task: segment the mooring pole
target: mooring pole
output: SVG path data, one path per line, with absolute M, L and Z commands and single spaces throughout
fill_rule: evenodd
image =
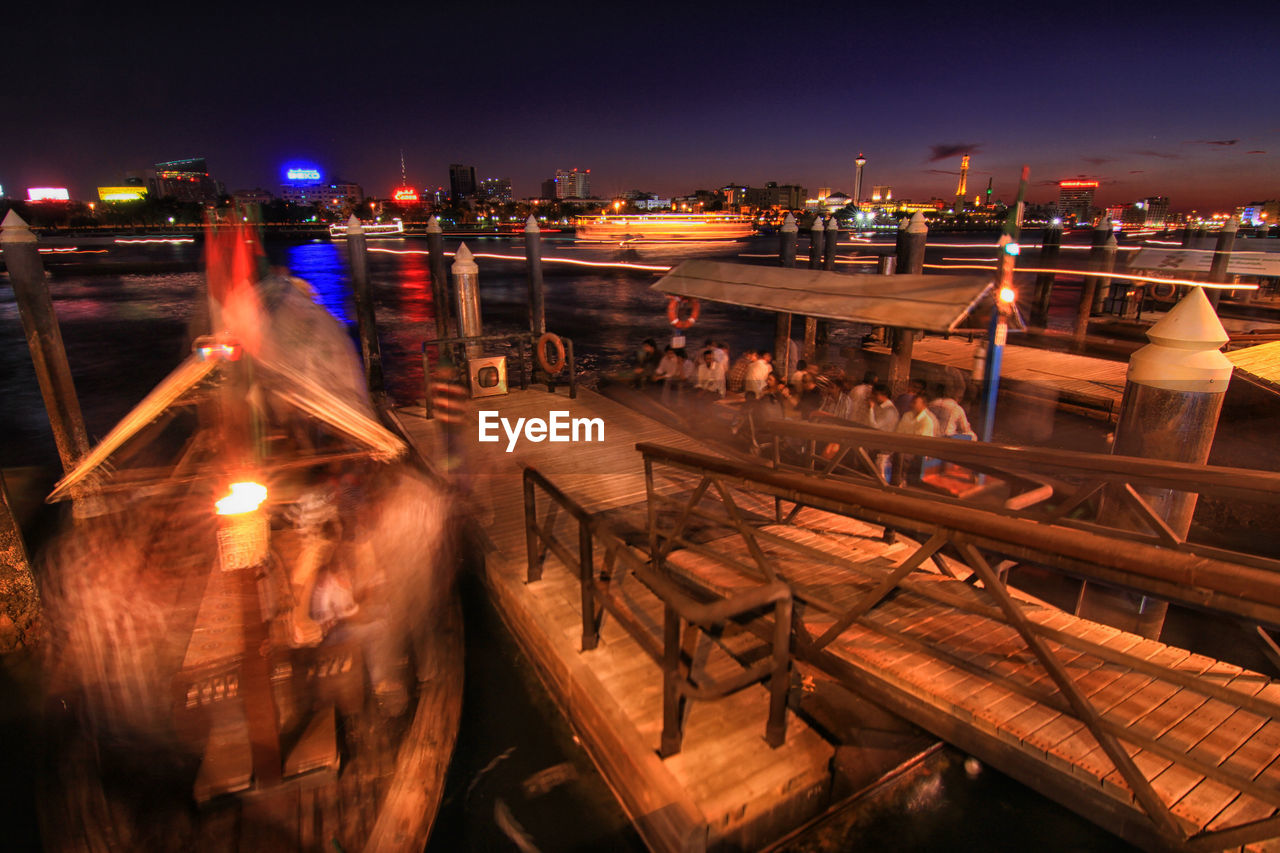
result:
M 896 274 L 913 275 L 922 275 L 928 228 L 922 213 L 916 212 L 911 217 L 905 229 L 900 232 L 899 249 L 896 265 Z M 894 327 L 891 331 L 891 354 L 887 381 L 893 398 L 906 392 L 909 381 L 915 333 L 913 329 Z
M 434 215 L 429 220 L 426 228 L 429 257 L 429 267 L 432 284 L 433 309 L 435 316 L 437 339 L 450 338 L 450 309 L 449 290 L 446 272 L 442 230 L 438 217 Z M 444 353 L 440 353 L 440 358 L 445 358 Z
M 788 312 L 777 312 L 776 317 L 774 367 L 785 380 L 792 368 L 789 362 L 792 315 Z M 788 212 L 785 216 L 780 232 L 780 263 L 785 268 L 794 268 L 796 260 L 796 253 L 798 238 L 798 227 L 792 214 Z
M 369 282 L 366 238 L 358 218 L 353 214 L 348 221 L 347 232 L 347 241 L 357 313 L 357 320 L 368 389 L 375 402 L 382 402 L 385 397 L 385 386 L 373 302 Z
M 1087 335 L 1089 318 L 1093 308 L 1095 295 L 1098 289 L 1098 279 L 1092 276 L 1084 276 L 1077 311 L 1073 332 L 1074 343 L 1077 348 L 1082 348 Z M 1101 271 L 1104 262 L 1106 242 L 1114 236 L 1109 218 L 1104 217 L 1093 230 L 1090 258 L 1092 269 Z
M 530 330 L 534 336 L 540 336 L 546 332 L 543 275 L 541 253 L 541 238 L 540 229 L 534 216 L 530 214 L 525 224 L 524 233 L 528 274 L 530 313 Z
M 835 263 L 836 251 L 838 239 L 838 224 L 835 216 L 831 215 L 827 221 L 825 232 L 824 246 L 823 269 L 827 271 L 833 271 Z
M 824 230 L 822 216 L 815 216 L 810 232 L 809 261 L 809 270 L 822 270 L 822 261 L 824 246 Z M 802 351 L 802 358 L 813 361 L 816 357 L 816 344 L 817 322 L 816 318 L 807 316 L 804 319 L 804 339 Z
M 1113 232 L 1102 247 L 1099 253 L 1099 272 L 1108 273 L 1114 272 L 1118 249 L 1118 242 Z M 1095 290 L 1092 310 L 1093 314 L 1104 314 L 1106 300 L 1111 296 L 1112 278 L 1108 276 L 1098 278 Z
M 0 246 L 16 300 L 58 453 L 65 473 L 70 472 L 89 449 L 89 443 L 58 323 L 47 287 L 43 265 L 38 252 L 36 236 L 14 210 L 9 210 L 0 228 Z
M 1040 329 L 1047 328 L 1052 291 L 1055 281 L 1055 273 L 1043 272 L 1038 274 L 1035 283 L 1034 300 L 1031 319 L 1031 325 Z M 1038 266 L 1044 269 L 1054 269 L 1058 262 L 1063 231 L 1061 219 L 1055 217 L 1043 232 L 1041 248 L 1038 257 Z
M 1228 282 L 1228 265 L 1238 231 L 1239 223 L 1238 219 L 1232 215 L 1223 226 L 1218 235 L 1209 275 L 1209 282 L 1222 284 Z M 1216 309 L 1220 301 L 1222 289 L 1210 288 L 1206 294 L 1211 305 Z
M 483 334 L 481 320 L 478 278 L 478 267 L 465 243 L 460 243 L 451 268 L 457 302 L 457 309 L 460 337 L 478 337 Z M 482 350 L 481 343 L 466 343 L 465 350 L 468 361 L 480 357 Z
M 1113 454 L 1201 464 L 1207 463 L 1233 365 L 1219 350 L 1229 339 L 1203 289 L 1196 286 L 1146 333 L 1151 342 L 1131 356 L 1112 450 Z M 1154 639 L 1158 639 L 1167 607 L 1167 602 L 1091 583 L 1083 587 L 1077 614 Z M 1137 489 L 1138 494 L 1168 526 L 1175 536 L 1182 540 L 1188 532 L 1197 501 L 1196 493 L 1159 489 Z M 1108 524 L 1151 532 L 1147 524 L 1134 520 L 1116 491 L 1105 492 L 1100 515 Z

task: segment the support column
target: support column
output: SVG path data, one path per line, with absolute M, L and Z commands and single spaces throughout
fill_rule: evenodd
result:
M 429 257 L 429 266 L 432 283 L 432 296 L 436 327 L 437 339 L 450 338 L 450 319 L 451 315 L 448 282 L 446 272 L 442 230 L 438 217 L 434 215 L 429 220 L 426 228 Z
M 1118 248 L 1118 242 L 1113 232 L 1108 238 L 1098 254 L 1098 272 L 1109 273 L 1114 271 Z M 1091 314 L 1098 315 L 1104 313 L 1106 300 L 1109 298 L 1112 286 L 1112 280 L 1109 276 L 1097 278 Z
M 530 314 L 530 330 L 535 337 L 546 333 L 545 311 L 540 229 L 534 216 L 530 214 L 525 224 L 524 233 L 528 274 Z
M 1091 276 L 1085 276 L 1082 285 L 1073 332 L 1076 348 L 1082 347 L 1086 337 L 1089 319 L 1093 306 L 1098 280 Z M 1110 220 L 1104 217 L 1093 230 L 1092 249 L 1090 255 L 1091 265 L 1094 270 L 1100 269 L 1107 240 L 1113 236 Z
M 1113 449 L 1114 454 L 1201 464 L 1207 463 L 1233 364 L 1219 350 L 1229 339 L 1201 287 L 1195 287 L 1146 333 L 1152 343 L 1135 352 L 1130 360 Z M 1167 602 L 1089 582 L 1082 590 L 1078 615 L 1158 640 L 1167 607 Z M 1197 500 L 1196 494 L 1166 489 L 1138 489 L 1140 495 L 1181 539 L 1188 533 Z M 1149 527 L 1130 512 L 1113 490 L 1104 494 L 1100 518 L 1119 528 L 1149 531 Z
M 831 215 L 827 221 L 825 230 L 823 264 L 823 271 L 833 271 L 834 267 L 838 237 L 838 224 L 835 216 Z
M 1042 273 L 1038 274 L 1035 283 L 1031 321 L 1032 326 L 1041 329 L 1047 328 L 1051 296 L 1056 277 L 1054 273 Z M 1054 219 L 1043 232 L 1041 248 L 1038 257 L 1038 266 L 1045 269 L 1056 268 L 1059 258 L 1063 230 L 1061 219 Z
M 917 212 L 912 215 L 905 229 L 900 232 L 896 274 L 913 275 L 922 275 L 928 228 L 922 213 Z M 893 328 L 891 332 L 891 355 L 887 380 L 892 399 L 906 392 L 909 380 L 915 331 L 908 328 Z
M 353 213 L 348 222 L 347 240 L 355 298 L 358 328 L 367 386 L 375 404 L 383 402 L 385 398 L 385 387 L 375 315 L 368 274 L 367 243 L 360 222 Z
M 1222 284 L 1228 282 L 1228 265 L 1238 231 L 1239 221 L 1233 215 L 1223 226 L 1218 235 L 1209 275 L 1209 282 Z M 1216 311 L 1223 291 L 1215 288 L 1209 289 L 1206 295 L 1210 303 Z
M 483 334 L 481 320 L 478 281 L 478 267 L 465 243 L 460 243 L 451 268 L 457 302 L 457 312 L 460 337 L 477 337 Z M 468 360 L 479 357 L 483 351 L 479 343 L 469 343 L 464 346 Z
M 822 267 L 822 261 L 824 246 L 824 230 L 822 216 L 816 216 L 810 230 L 809 263 L 809 269 L 819 271 Z M 817 323 L 816 318 L 806 316 L 804 323 L 804 341 L 802 351 L 802 357 L 807 360 L 813 361 L 816 356 L 816 341 Z
M 788 377 L 792 314 L 786 312 L 776 312 L 776 320 L 774 361 L 775 370 L 779 371 L 784 380 Z M 788 211 L 780 230 L 780 246 L 779 253 L 781 265 L 785 268 L 794 268 L 796 260 L 796 250 L 798 239 L 798 227 L 792 214 Z
M 58 323 L 49 294 L 42 262 L 38 253 L 36 236 L 16 212 L 10 209 L 0 228 L 0 246 L 13 290 L 58 453 L 64 472 L 70 472 L 89 450 L 89 443 Z

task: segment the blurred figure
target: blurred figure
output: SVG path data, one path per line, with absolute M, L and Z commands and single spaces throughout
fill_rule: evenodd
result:
M 725 375 L 723 366 L 716 358 L 712 349 L 706 349 L 703 354 L 703 363 L 698 366 L 697 370 L 695 387 L 700 391 L 717 399 L 723 397 L 725 393 Z
M 744 389 L 744 384 L 751 366 L 758 358 L 756 350 L 748 349 L 733 363 L 727 375 L 727 391 L 741 393 Z
M 923 394 L 916 394 L 913 399 L 910 407 L 907 412 L 901 415 L 895 431 L 905 434 L 929 437 L 935 437 L 939 435 L 939 426 L 937 418 L 928 407 L 928 397 Z
M 900 416 L 898 410 L 890 399 L 888 386 L 883 383 L 877 383 L 873 386 L 868 405 L 868 424 L 875 429 L 891 432 L 896 429 Z
M 772 354 L 768 352 L 760 352 L 754 360 L 749 363 L 744 379 L 743 390 L 754 392 L 758 397 L 764 390 L 766 378 L 772 374 Z
M 966 413 L 958 401 L 947 394 L 947 388 L 945 384 L 939 382 L 934 389 L 935 395 L 929 406 L 939 424 L 939 430 L 938 435 L 945 437 L 961 437 L 970 440 L 976 440 L 976 434 L 972 429 Z

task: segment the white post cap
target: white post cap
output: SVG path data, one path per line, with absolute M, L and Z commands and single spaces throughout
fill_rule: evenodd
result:
M 1127 374 L 1128 381 L 1152 387 L 1175 391 L 1210 392 L 1225 392 L 1234 365 L 1219 349 L 1228 341 L 1228 335 L 1200 286 L 1194 288 L 1163 317 L 1146 332 L 1151 343 L 1135 352 L 1131 357 Z
M 438 218 L 436 215 L 432 215 L 427 223 L 426 230 L 427 233 L 442 233 L 442 229 Z
M 823 217 L 819 215 L 815 217 L 810 229 L 812 231 L 818 231 L 823 230 Z
M 918 211 L 913 213 L 906 227 L 906 231 L 911 234 L 927 233 L 928 227 L 922 212 Z
M 347 236 L 362 235 L 363 231 L 360 221 L 353 213 L 347 223 Z
M 525 224 L 524 231 L 526 233 L 541 233 L 536 219 L 531 213 L 527 219 Z
M 826 229 L 832 231 L 838 230 L 838 224 L 835 216 L 831 215 L 827 220 Z
M 455 256 L 455 260 L 451 268 L 452 275 L 473 275 L 478 274 L 478 266 L 475 262 L 471 252 L 467 247 L 465 243 L 460 244 Z
M 787 212 L 780 230 L 783 232 L 798 232 L 798 227 L 795 219 L 791 212 Z
M 0 225 L 0 243 L 7 244 L 30 243 L 37 242 L 37 237 L 30 229 L 25 221 L 17 213 L 15 209 L 10 209 Z

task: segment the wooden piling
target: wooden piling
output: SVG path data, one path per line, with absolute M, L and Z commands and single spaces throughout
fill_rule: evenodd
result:
M 788 312 L 777 312 L 776 319 L 774 361 L 774 368 L 784 379 L 788 377 L 790 368 L 789 362 L 792 315 Z M 787 212 L 780 230 L 780 246 L 779 253 L 781 265 L 786 268 L 794 268 L 796 260 L 796 250 L 798 239 L 798 227 L 792 214 Z
M 1082 347 L 1086 337 L 1089 319 L 1094 303 L 1098 280 L 1091 276 L 1085 276 L 1082 285 L 1073 332 L 1074 343 L 1077 348 Z M 1114 237 L 1109 219 L 1104 217 L 1093 230 L 1090 259 L 1093 269 L 1101 271 L 1107 239 Z
M 838 240 L 838 224 L 835 216 L 833 215 L 828 218 L 825 231 L 823 263 L 823 269 L 826 271 L 833 271 L 835 262 L 837 244 Z
M 1109 273 L 1114 271 L 1118 248 L 1118 243 L 1114 233 L 1109 236 L 1107 240 L 1099 251 L 1098 260 L 1098 272 Z M 1108 276 L 1097 278 L 1091 313 L 1097 315 L 1104 313 L 1106 302 L 1110 295 L 1112 284 L 1112 278 Z
M 905 229 L 900 229 L 896 274 L 922 275 L 928 228 L 922 213 L 917 212 L 912 215 Z M 891 352 L 887 381 L 893 398 L 906 392 L 909 381 L 915 330 L 908 328 L 893 328 L 891 332 Z
M 816 216 L 810 228 L 809 263 L 809 269 L 814 270 L 821 269 L 822 256 L 824 244 L 824 232 L 822 216 Z
M 1031 326 L 1043 329 L 1047 327 L 1052 291 L 1056 276 L 1050 272 L 1038 273 L 1035 283 L 1034 298 L 1031 317 Z M 1059 256 L 1063 230 L 1061 219 L 1055 219 L 1044 229 L 1038 264 L 1042 269 L 1055 269 Z
M 457 306 L 459 333 L 460 337 L 479 337 L 483 335 L 481 319 L 478 283 L 478 267 L 465 243 L 460 243 L 451 269 Z M 473 359 L 481 355 L 481 345 L 477 343 L 468 343 L 465 347 L 468 360 Z
M 429 257 L 429 266 L 432 286 L 433 309 L 435 316 L 437 339 L 450 338 L 451 315 L 448 282 L 446 272 L 442 230 L 438 217 L 433 215 L 429 220 L 426 228 Z
M 47 287 L 44 269 L 36 244 L 37 238 L 15 211 L 10 210 L 0 228 L 0 246 L 13 290 L 57 449 L 64 472 L 70 472 L 89 450 L 89 443 L 58 323 Z
M 368 274 L 367 242 L 361 225 L 354 213 L 348 221 L 347 239 L 362 356 L 365 368 L 367 388 L 376 403 L 385 396 L 385 385 L 373 303 Z
M 541 253 L 541 240 L 540 229 L 534 216 L 530 214 L 527 219 L 524 230 L 529 292 L 530 316 L 530 330 L 534 336 L 540 336 L 546 332 L 543 275 Z
M 1222 284 L 1228 282 L 1228 265 L 1240 223 L 1237 218 L 1233 216 L 1227 221 L 1219 232 L 1209 274 L 1209 282 Z M 1216 309 L 1220 301 L 1222 290 L 1214 288 L 1207 291 L 1206 295 L 1211 305 Z

